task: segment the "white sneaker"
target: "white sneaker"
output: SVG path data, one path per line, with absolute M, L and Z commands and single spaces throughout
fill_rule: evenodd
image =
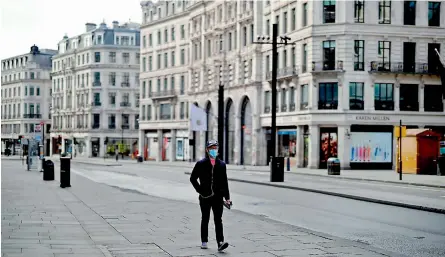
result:
M 202 242 L 201 249 L 208 249 L 207 242 Z

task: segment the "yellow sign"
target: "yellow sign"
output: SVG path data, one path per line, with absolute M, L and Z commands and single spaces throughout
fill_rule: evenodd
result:
M 397 138 L 401 137 L 400 136 L 400 126 L 395 126 L 394 129 L 394 136 Z M 406 137 L 407 131 L 407 130 L 406 126 L 402 126 L 401 129 L 402 127 L 401 131 L 402 133 L 402 137 Z

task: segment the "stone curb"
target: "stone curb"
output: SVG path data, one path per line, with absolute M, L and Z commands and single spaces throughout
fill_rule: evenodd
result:
M 273 187 L 304 191 L 334 196 L 350 199 L 381 204 L 399 207 L 430 212 L 434 213 L 445 214 L 445 209 L 441 209 L 423 206 L 390 201 L 370 198 L 366 197 L 358 196 L 347 194 L 333 192 L 322 190 L 293 186 L 279 184 L 275 184 L 270 182 L 261 182 L 242 179 L 229 178 L 228 180 L 237 182 L 253 184 L 269 186 Z M 191 175 L 191 172 L 183 172 L 187 175 Z
M 445 189 L 445 185 L 435 185 L 413 182 L 407 182 L 403 181 L 399 182 L 395 181 L 383 180 L 363 178 L 353 178 L 349 177 L 333 176 L 326 176 L 318 174 L 301 173 L 295 172 L 285 172 L 285 174 L 297 175 L 302 176 L 309 176 L 325 178 L 334 179 L 339 179 L 357 181 L 365 181 L 381 183 L 385 183 L 399 185 L 408 185 L 421 187 L 438 188 Z M 89 164 L 99 166 L 121 166 L 124 164 L 141 164 L 136 162 L 134 163 L 129 162 L 113 164 L 99 163 L 80 161 L 74 160 L 73 162 L 84 164 Z M 244 168 L 236 168 L 231 167 L 230 170 L 245 171 L 263 173 L 268 173 L 268 171 L 264 171 L 252 170 Z M 153 166 L 179 167 L 184 167 L 180 165 L 170 164 L 166 164 L 156 165 Z

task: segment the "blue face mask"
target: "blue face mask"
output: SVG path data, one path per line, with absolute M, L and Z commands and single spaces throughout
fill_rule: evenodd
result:
M 210 149 L 209 152 L 209 156 L 214 159 L 217 157 L 218 151 L 215 149 Z

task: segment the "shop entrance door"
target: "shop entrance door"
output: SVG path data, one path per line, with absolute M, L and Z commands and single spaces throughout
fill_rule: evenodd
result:
M 321 128 L 320 131 L 320 159 L 319 168 L 322 169 L 326 169 L 327 167 L 327 160 L 331 157 L 336 157 L 338 156 L 337 147 L 337 128 Z

